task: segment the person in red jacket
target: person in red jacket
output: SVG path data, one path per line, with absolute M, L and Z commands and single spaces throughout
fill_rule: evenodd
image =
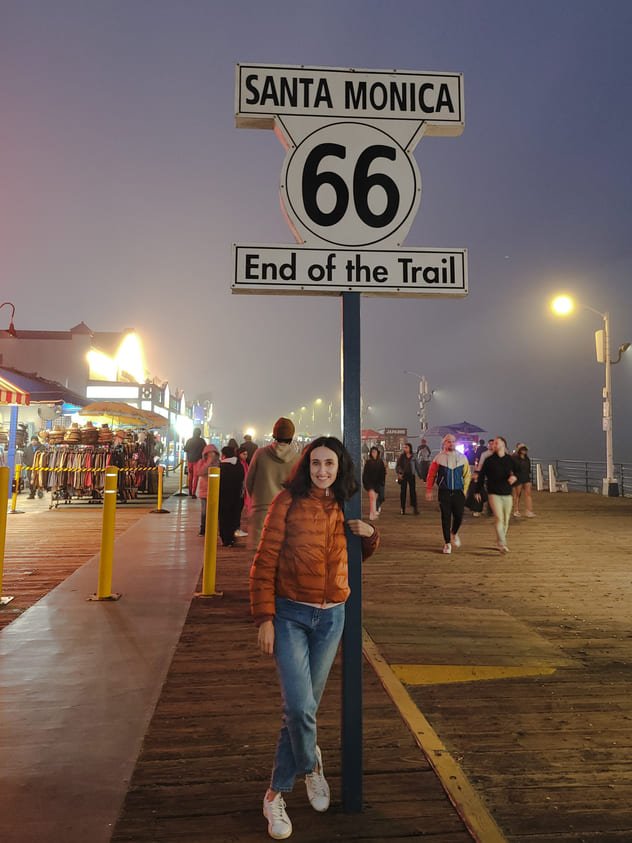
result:
M 316 811 L 323 812 L 329 807 L 330 793 L 324 774 L 321 752 L 317 744 L 316 714 L 343 630 L 345 603 L 349 595 L 347 550 L 345 524 L 353 534 L 361 537 L 363 557 L 367 558 L 377 547 L 380 539 L 374 526 L 359 519 L 344 520 L 343 504 L 358 491 L 351 456 L 338 439 L 324 436 L 316 439 L 305 449 L 283 489 L 274 499 L 268 512 L 250 574 L 251 611 L 258 626 L 258 644 L 262 653 L 275 656 L 283 703 L 283 720 L 278 740 L 270 784 L 263 801 L 263 813 L 268 822 L 268 833 L 274 839 L 285 839 L 292 834 L 292 824 L 287 814 L 283 794 L 292 790 L 296 779 L 304 776 L 309 802 Z
M 205 536 L 207 503 L 208 491 L 208 469 L 211 467 L 217 467 L 220 463 L 219 451 L 214 444 L 206 445 L 202 453 L 202 458 L 195 465 L 195 469 L 197 480 L 197 494 L 201 502 L 201 517 L 199 535 Z

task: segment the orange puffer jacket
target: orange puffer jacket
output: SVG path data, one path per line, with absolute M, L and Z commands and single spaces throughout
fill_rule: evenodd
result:
M 261 539 L 250 572 L 251 610 L 257 625 L 275 616 L 275 596 L 283 597 L 300 602 L 320 604 L 345 602 L 349 596 L 347 546 L 342 509 L 333 496 L 313 487 L 307 497 L 293 499 L 289 491 L 282 490 L 271 504 L 264 526 Z M 362 554 L 365 559 L 372 554 L 379 544 L 379 537 L 376 529 L 371 538 L 362 538 Z

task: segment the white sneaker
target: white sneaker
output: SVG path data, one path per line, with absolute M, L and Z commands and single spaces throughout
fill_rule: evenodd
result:
M 317 767 L 316 771 L 306 775 L 305 779 L 307 794 L 308 798 L 313 809 L 319 812 L 325 812 L 329 808 L 330 802 L 330 790 L 324 775 L 320 748 L 316 746 Z
M 472 512 L 472 517 L 477 518 L 481 517 L 481 513 L 479 512 Z
M 521 518 L 522 517 L 520 512 L 516 510 L 516 511 L 513 512 L 513 517 L 517 518 Z
M 536 517 L 535 513 L 534 513 L 531 511 L 526 511 L 526 516 L 527 518 L 531 518 Z
M 460 537 L 456 534 L 452 534 L 451 540 L 454 547 L 459 548 L 461 547 L 461 542 Z
M 445 545 L 444 543 L 443 551 L 442 549 L 443 554 L 451 554 L 452 550 L 451 544 L 450 543 L 446 543 Z
M 280 791 L 273 800 L 267 800 L 264 795 L 263 804 L 263 815 L 268 821 L 268 833 L 270 837 L 276 840 L 282 840 L 288 838 L 292 833 L 292 824 L 287 814 L 284 800 Z
M 234 534 L 237 537 L 245 537 L 249 534 L 248 533 L 239 529 L 240 530 L 236 530 Z
M 506 544 L 504 545 L 499 543 L 498 546 L 499 551 L 502 553 L 508 553 L 509 551 L 509 549 L 507 545 Z

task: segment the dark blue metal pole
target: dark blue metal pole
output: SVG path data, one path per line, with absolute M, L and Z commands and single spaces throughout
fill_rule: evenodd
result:
M 360 539 L 347 531 L 350 597 L 346 605 L 346 619 L 343 637 L 342 728 L 342 792 L 343 810 L 347 813 L 361 813 L 363 800 L 362 703 L 362 563 Z M 361 466 L 361 390 L 360 383 L 361 363 L 360 340 L 360 293 L 342 293 L 341 369 L 343 442 L 350 453 L 355 466 L 356 479 L 360 488 Z M 345 506 L 345 519 L 361 518 L 361 498 L 359 490 Z

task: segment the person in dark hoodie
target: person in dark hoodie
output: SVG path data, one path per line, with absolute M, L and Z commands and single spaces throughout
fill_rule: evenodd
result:
M 248 529 L 248 545 L 250 549 L 256 550 L 265 518 L 272 500 L 282 489 L 300 455 L 291 443 L 296 429 L 291 419 L 281 417 L 275 423 L 273 429 L 273 442 L 265 447 L 258 448 L 251 460 L 246 481 L 246 489 L 251 498 L 252 508 Z
M 513 459 L 507 452 L 507 443 L 505 437 L 497 436 L 493 441 L 492 452 L 483 462 L 476 481 L 476 496 L 480 501 L 480 494 L 482 487 L 486 484 L 490 506 L 495 518 L 495 526 L 498 542 L 498 548 L 502 554 L 509 552 L 506 539 L 513 504 L 512 487 L 516 481 L 515 468 Z
M 219 533 L 223 546 L 232 546 L 235 542 L 235 533 L 238 528 L 241 510 L 241 503 L 244 487 L 244 470 L 239 459 L 235 454 L 233 446 L 224 446 L 221 451 L 220 470 L 219 515 Z
M 373 521 L 377 519 L 380 513 L 380 495 L 385 485 L 386 467 L 380 455 L 380 451 L 377 446 L 373 446 L 370 450 L 369 455 L 363 467 L 362 480 L 363 487 L 367 492 L 369 503 L 369 520 Z

